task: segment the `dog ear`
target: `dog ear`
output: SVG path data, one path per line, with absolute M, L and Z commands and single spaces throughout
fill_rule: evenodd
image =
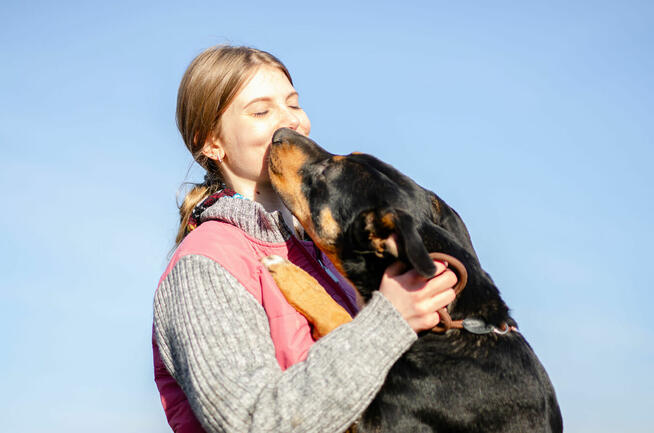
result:
M 414 219 L 410 214 L 398 209 L 386 208 L 387 209 L 364 211 L 358 216 L 351 231 L 356 245 L 362 246 L 366 245 L 367 252 L 371 252 L 380 257 L 390 255 L 401 260 L 405 260 L 423 276 L 430 277 L 435 274 L 436 268 L 418 232 Z

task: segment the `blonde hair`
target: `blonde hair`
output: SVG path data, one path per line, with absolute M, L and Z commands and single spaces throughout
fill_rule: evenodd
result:
M 282 62 L 270 53 L 250 47 L 240 46 L 220 45 L 206 49 L 190 63 L 181 81 L 177 97 L 176 122 L 185 144 L 196 162 L 207 171 L 204 182 L 193 186 L 188 192 L 179 208 L 180 216 L 180 225 L 176 238 L 176 244 L 180 243 L 189 232 L 187 225 L 190 215 L 197 204 L 223 187 L 223 179 L 218 165 L 202 153 L 205 142 L 211 135 L 217 135 L 220 129 L 220 118 L 236 95 L 259 65 L 269 65 L 279 68 L 293 84 L 290 74 Z

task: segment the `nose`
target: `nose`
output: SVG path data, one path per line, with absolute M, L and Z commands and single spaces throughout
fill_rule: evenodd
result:
M 280 127 L 281 128 L 285 127 L 293 130 L 297 130 L 300 124 L 300 118 L 292 111 L 288 108 L 286 108 L 284 117 Z

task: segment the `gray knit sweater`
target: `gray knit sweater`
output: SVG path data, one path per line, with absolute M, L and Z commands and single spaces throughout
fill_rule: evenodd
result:
M 266 314 L 260 303 L 230 274 L 218 263 L 204 256 L 190 255 L 180 259 L 158 288 L 154 302 L 154 326 L 161 357 L 166 367 L 183 389 L 196 416 L 207 432 L 341 432 L 351 425 L 370 403 L 380 388 L 390 367 L 416 339 L 416 335 L 397 311 L 383 295 L 378 292 L 351 322 L 338 328 L 314 344 L 310 349 L 306 359 L 282 371 L 276 359 Z M 284 239 L 290 235 L 278 213 L 268 213 L 256 202 L 226 197 L 221 199 L 203 214 L 202 219 L 213 218 L 226 220 L 261 240 Z

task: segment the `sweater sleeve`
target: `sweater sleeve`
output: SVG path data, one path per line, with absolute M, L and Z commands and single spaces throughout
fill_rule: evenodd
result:
M 353 321 L 336 329 L 313 345 L 306 359 L 283 371 L 277 362 L 265 310 L 238 281 L 216 262 L 203 256 L 189 255 L 180 259 L 158 288 L 154 304 L 154 326 L 161 357 L 166 367 L 183 389 L 196 416 L 207 432 L 339 432 L 351 425 L 370 403 L 380 388 L 390 367 L 416 339 L 416 335 L 384 295 L 377 292 Z

